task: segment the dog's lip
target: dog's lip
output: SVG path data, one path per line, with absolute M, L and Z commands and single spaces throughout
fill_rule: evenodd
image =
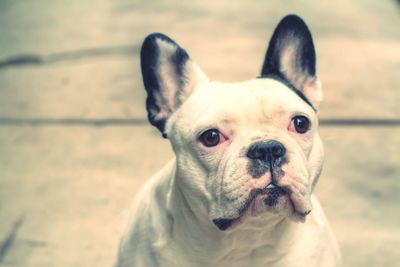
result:
M 249 197 L 239 212 L 239 216 L 234 218 L 217 218 L 212 221 L 222 232 L 229 229 L 241 222 L 241 220 L 245 213 L 249 208 L 251 204 L 258 196 L 263 195 L 267 195 L 264 201 L 265 205 L 267 205 L 271 207 L 275 205 L 278 197 L 286 195 L 291 203 L 293 210 L 293 219 L 304 222 L 307 215 L 311 214 L 311 209 L 304 212 L 301 212 L 295 209 L 295 204 L 290 196 L 291 192 L 290 188 L 278 185 L 272 182 L 262 189 L 255 189 L 251 192 Z M 275 197 L 271 198 L 269 197 L 275 194 Z
M 270 183 L 266 188 L 268 191 L 268 195 L 266 199 L 264 201 L 265 205 L 267 205 L 271 207 L 276 205 L 278 198 L 283 195 L 287 195 L 290 196 L 290 191 L 287 189 L 283 187 L 277 185 L 273 183 Z
M 213 222 L 221 231 L 224 231 L 231 227 L 234 223 L 236 219 L 237 220 L 240 218 L 234 219 L 226 219 L 220 218 L 218 219 L 214 219 Z
M 267 185 L 266 189 L 271 189 L 276 188 L 276 185 L 273 183 L 269 183 L 271 184 Z
M 235 218 L 218 218 L 213 220 L 213 222 L 220 230 L 224 231 L 230 228 L 239 221 L 244 214 L 249 208 L 251 204 L 256 198 L 257 196 L 264 195 L 269 195 L 265 200 L 265 204 L 269 206 L 273 206 L 277 198 L 282 195 L 290 195 L 290 191 L 288 189 L 275 184 L 276 183 L 269 183 L 265 188 L 252 190 L 249 197 L 239 212 L 239 216 Z M 274 196 L 274 199 L 271 200 L 269 196 Z

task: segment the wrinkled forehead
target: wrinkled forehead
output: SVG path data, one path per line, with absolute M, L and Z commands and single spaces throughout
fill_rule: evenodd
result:
M 255 79 L 239 83 L 227 83 L 213 82 L 201 85 L 196 90 L 189 98 L 186 104 L 189 108 L 185 108 L 185 117 L 190 117 L 194 120 L 198 119 L 208 122 L 215 120 L 226 120 L 244 118 L 248 121 L 256 121 L 269 119 L 273 119 L 273 117 L 286 116 L 293 113 L 303 113 L 311 115 L 315 113 L 311 106 L 289 87 L 279 81 L 272 79 Z M 189 112 L 194 114 L 186 114 Z

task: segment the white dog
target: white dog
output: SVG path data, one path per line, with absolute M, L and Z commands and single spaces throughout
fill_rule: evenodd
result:
M 321 87 L 316 75 L 316 56 L 311 34 L 302 19 L 294 15 L 288 15 L 279 23 L 271 39 L 260 76 L 254 79 L 239 83 L 211 82 L 181 47 L 167 36 L 157 33 L 149 35 L 144 41 L 141 52 L 141 65 L 144 83 L 148 96 L 146 101 L 149 121 L 171 142 L 176 158 L 148 181 L 137 197 L 131 222 L 122 239 L 116 266 L 121 267 L 173 267 L 300 266 L 337 266 L 341 260 L 337 244 L 313 191 L 321 171 L 323 160 L 323 147 L 317 130 L 318 126 L 316 111 L 322 98 Z

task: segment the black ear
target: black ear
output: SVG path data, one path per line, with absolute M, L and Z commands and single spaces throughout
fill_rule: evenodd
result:
M 316 75 L 316 54 L 311 34 L 305 22 L 299 17 L 295 15 L 288 15 L 281 20 L 274 32 L 268 47 L 262 68 L 261 77 L 272 76 L 277 76 L 283 79 L 299 90 L 317 107 L 322 98 L 322 94 L 321 87 Z
M 187 52 L 171 39 L 165 35 L 158 33 L 154 33 L 145 38 L 141 50 L 141 68 L 144 85 L 147 92 L 146 106 L 150 123 L 159 129 L 166 138 L 165 126 L 168 119 L 172 114 L 190 94 L 197 84 L 208 80 L 206 76 L 195 63 L 191 61 Z

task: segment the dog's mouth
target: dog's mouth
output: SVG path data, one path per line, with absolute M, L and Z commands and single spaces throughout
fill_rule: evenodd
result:
M 290 190 L 276 185 L 272 183 L 271 183 L 265 188 L 267 191 L 267 197 L 268 198 L 264 199 L 264 204 L 270 207 L 272 207 L 276 205 L 279 197 L 285 195 L 289 195 Z
M 282 203 L 280 203 L 280 199 L 283 203 L 286 199 L 286 201 L 290 202 L 293 209 L 294 215 L 302 220 L 312 211 L 302 212 L 298 212 L 293 208 L 295 207 L 290 197 L 291 193 L 290 189 L 286 187 L 279 186 L 273 183 L 269 183 L 265 188 L 252 190 L 249 197 L 245 203 L 239 211 L 239 216 L 235 218 L 218 218 L 213 220 L 213 222 L 222 232 L 240 223 L 245 214 L 249 213 L 253 215 L 256 215 L 268 209 L 272 210 Z

